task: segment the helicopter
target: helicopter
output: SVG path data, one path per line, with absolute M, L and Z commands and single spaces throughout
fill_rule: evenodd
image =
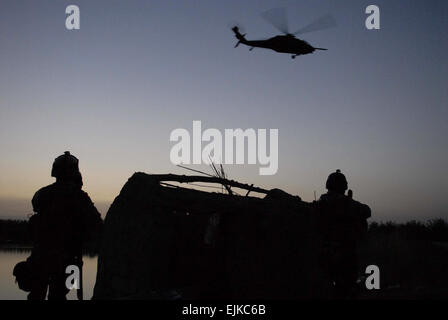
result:
M 276 8 L 267 11 L 262 14 L 263 19 L 264 18 L 282 33 L 284 35 L 279 35 L 263 40 L 247 40 L 245 37 L 246 34 L 241 34 L 240 27 L 236 26 L 231 27 L 238 41 L 235 46 L 235 48 L 242 44 L 249 46 L 251 51 L 255 48 L 264 48 L 273 50 L 280 53 L 287 53 L 292 54 L 291 58 L 294 59 L 299 55 L 303 55 L 310 54 L 317 50 L 327 50 L 329 49 L 314 47 L 304 40 L 297 38 L 296 35 L 316 31 L 327 29 L 336 26 L 336 20 L 329 14 L 323 16 L 294 32 L 289 32 L 286 11 L 284 8 Z

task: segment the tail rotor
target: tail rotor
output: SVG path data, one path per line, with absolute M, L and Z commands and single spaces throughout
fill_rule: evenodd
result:
M 239 23 L 235 22 L 231 24 L 230 23 L 229 28 L 234 32 L 235 36 L 238 40 L 234 47 L 238 47 L 240 43 L 244 43 L 246 40 L 245 38 L 244 27 L 242 27 Z

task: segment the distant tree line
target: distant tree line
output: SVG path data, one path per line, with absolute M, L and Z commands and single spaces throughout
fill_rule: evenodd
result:
M 13 247 L 16 246 L 32 246 L 32 241 L 29 223 L 27 220 L 0 220 L 0 246 L 6 247 L 7 246 Z M 98 251 L 99 243 L 99 234 L 97 238 L 87 239 L 87 243 L 84 244 L 84 251 L 90 254 L 94 254 Z
M 434 219 L 426 222 L 414 221 L 410 221 L 405 223 L 381 222 L 382 223 L 373 222 L 369 224 L 368 238 L 382 237 L 394 234 L 399 234 L 407 240 L 424 241 L 439 241 L 441 242 L 448 241 L 448 223 L 442 219 Z M 8 244 L 31 245 L 31 239 L 28 230 L 28 221 L 24 220 L 0 220 L 0 244 Z
M 32 240 L 28 231 L 28 221 L 24 220 L 0 220 L 0 244 L 10 244 L 27 245 L 31 245 L 31 240 Z
M 378 266 L 381 270 L 381 281 L 382 293 L 389 292 L 393 294 L 405 294 L 408 298 L 410 294 L 425 295 L 430 298 L 435 297 L 446 296 L 448 288 L 448 235 L 448 223 L 442 219 L 436 219 L 425 222 L 411 221 L 404 223 L 394 223 L 390 222 L 382 223 L 371 222 L 361 255 L 361 265 L 365 266 L 373 264 Z
M 397 223 L 389 222 L 381 223 L 373 222 L 369 224 L 369 237 L 381 236 L 385 236 L 393 234 L 399 234 L 408 240 L 421 241 L 434 241 L 441 242 L 448 241 L 448 223 L 442 219 L 435 219 L 425 222 L 415 221 L 415 220 L 404 223 Z

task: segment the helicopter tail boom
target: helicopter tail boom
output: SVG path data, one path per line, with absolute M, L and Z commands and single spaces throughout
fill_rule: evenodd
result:
M 327 50 L 329 49 L 323 48 L 313 48 L 316 50 Z

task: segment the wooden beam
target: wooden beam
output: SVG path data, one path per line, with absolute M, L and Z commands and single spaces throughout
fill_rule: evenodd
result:
M 218 177 L 198 176 L 192 176 L 169 174 L 147 174 L 152 178 L 158 181 L 173 181 L 181 183 L 198 182 L 211 183 L 215 183 L 225 185 L 242 189 L 249 190 L 252 192 L 264 193 L 265 195 L 271 191 L 262 188 L 247 184 L 240 183 L 236 181 L 232 180 L 223 179 Z

